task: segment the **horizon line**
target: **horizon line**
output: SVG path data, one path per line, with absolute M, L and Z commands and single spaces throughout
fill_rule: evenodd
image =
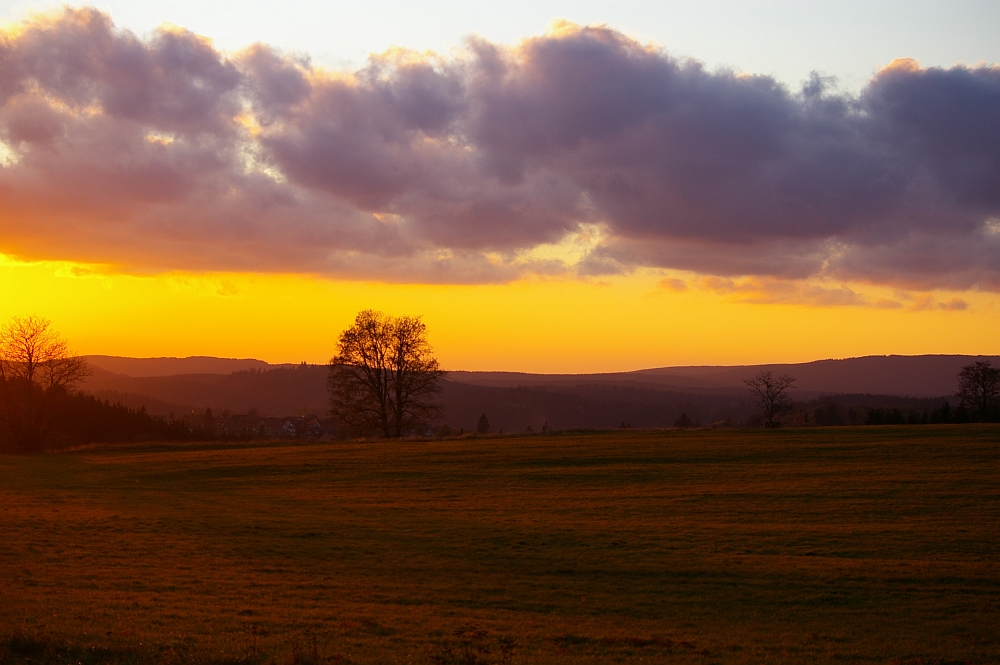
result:
M 451 369 L 441 370 L 447 373 L 494 374 L 498 373 L 549 376 L 583 376 L 625 374 L 670 369 L 737 368 L 752 367 L 805 365 L 823 362 L 833 362 L 874 358 L 916 358 L 933 357 L 1000 358 L 1000 354 L 927 353 L 919 354 L 869 354 L 836 358 L 832 357 L 794 362 L 774 362 L 719 364 L 664 365 L 621 370 L 584 372 L 537 372 L 518 370 L 488 369 L 483 370 Z M 102 354 L 80 354 L 80 358 L 102 358 L 143 361 L 170 360 L 180 361 L 189 360 L 215 360 L 262 363 L 272 368 L 278 368 L 284 366 L 325 366 L 329 363 L 311 363 L 307 361 L 287 362 L 274 362 L 250 357 L 240 358 L 202 355 L 182 356 L 161 356 L 139 357 Z

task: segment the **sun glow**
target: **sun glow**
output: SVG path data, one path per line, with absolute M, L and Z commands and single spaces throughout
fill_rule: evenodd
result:
M 0 318 L 34 313 L 50 319 L 77 352 L 145 357 L 203 355 L 258 358 L 274 362 L 326 362 L 333 353 L 337 337 L 360 309 L 375 308 L 394 314 L 423 315 L 433 345 L 445 368 L 565 372 L 615 371 L 667 365 L 806 361 L 820 358 L 895 353 L 1000 353 L 995 332 L 999 318 L 994 295 L 978 293 L 903 294 L 851 285 L 845 287 L 867 305 L 850 302 L 839 289 L 832 294 L 806 286 L 785 287 L 739 282 L 721 286 L 689 274 L 646 271 L 602 281 L 547 277 L 490 285 L 400 285 L 277 274 L 172 272 L 149 276 L 122 274 L 107 266 L 56 262 L 27 262 L 0 255 L 0 287 L 6 295 L 0 306 Z M 878 307 L 881 298 L 901 303 L 899 307 Z

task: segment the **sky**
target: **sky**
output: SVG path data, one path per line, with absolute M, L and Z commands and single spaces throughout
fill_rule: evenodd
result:
M 1000 353 L 1000 67 L 1000 7 L 995 3 L 588 2 L 456 3 L 156 2 L 66 6 L 0 1 L 0 319 L 33 313 L 50 319 L 77 352 L 118 355 L 255 357 L 274 362 L 325 362 L 336 351 L 336 338 L 361 308 L 422 317 L 444 368 L 564 372 L 616 371 L 668 365 L 790 362 L 873 354 Z

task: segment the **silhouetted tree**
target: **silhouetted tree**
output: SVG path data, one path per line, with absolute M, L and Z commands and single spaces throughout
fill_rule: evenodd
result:
M 490 431 L 490 427 L 489 422 L 487 417 L 484 412 L 480 417 L 477 423 L 477 433 L 481 434 L 485 434 Z
M 680 415 L 675 421 L 673 425 L 674 428 L 685 429 L 691 428 L 695 426 L 694 423 L 687 414 L 686 412 Z
M 825 406 L 816 409 L 813 414 L 813 421 L 816 426 L 834 426 L 843 425 L 844 423 L 836 403 L 829 401 Z
M 930 415 L 929 422 L 934 423 L 950 423 L 952 420 L 952 410 L 949 402 L 946 400 L 940 408 L 934 410 Z
M 989 361 L 977 361 L 963 367 L 958 375 L 959 383 L 958 395 L 961 400 L 961 405 L 969 411 L 971 416 L 982 421 L 991 421 L 997 418 L 1000 408 L 1000 368 L 994 368 Z
M 373 310 L 365 310 L 358 314 L 353 325 L 341 333 L 336 356 L 331 360 L 328 384 L 331 396 L 331 416 L 356 434 L 377 433 L 385 437 L 398 437 L 409 432 L 424 431 L 442 412 L 435 399 L 440 390 L 439 380 L 443 374 L 426 338 L 426 326 L 416 317 L 392 317 Z
M 792 401 L 788 393 L 793 386 L 795 379 L 788 375 L 774 376 L 771 370 L 762 370 L 753 377 L 744 381 L 756 399 L 763 413 L 765 428 L 771 428 L 780 427 L 778 416 L 781 411 L 791 407 Z
M 210 408 L 208 407 L 202 417 L 202 432 L 205 437 L 209 439 L 214 439 L 216 435 L 216 429 L 215 418 Z
M 881 408 L 877 407 L 868 410 L 865 421 L 865 425 L 896 425 L 907 424 L 908 420 L 907 417 L 900 408 L 896 407 L 888 408 Z
M 23 317 L 15 317 L 0 329 L 0 429 L 16 450 L 31 452 L 43 449 L 59 415 L 58 404 L 67 398 L 68 390 L 91 373 L 84 360 L 70 353 L 66 344 L 50 326 L 50 321 L 36 316 Z

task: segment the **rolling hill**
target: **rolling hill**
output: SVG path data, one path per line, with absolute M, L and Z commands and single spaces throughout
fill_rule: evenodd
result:
M 957 391 L 957 374 L 962 366 L 983 359 L 1000 364 L 996 356 L 927 355 L 923 356 L 876 356 L 795 364 L 671 367 L 602 374 L 545 374 L 541 373 L 448 371 L 441 396 L 445 411 L 445 421 L 455 428 L 472 430 L 480 414 L 487 414 L 494 430 L 522 431 L 526 428 L 611 428 L 623 423 L 638 427 L 669 427 L 682 412 L 703 425 L 727 419 L 742 423 L 753 414 L 754 405 L 742 381 L 763 369 L 796 377 L 796 400 L 813 400 L 826 395 L 873 395 L 920 398 L 924 409 L 931 399 L 943 400 Z M 201 357 L 183 358 L 124 358 L 108 356 L 87 356 L 94 372 L 81 388 L 104 399 L 161 415 L 177 415 L 212 408 L 214 412 L 255 413 L 265 416 L 325 414 L 327 408 L 326 365 L 272 365 L 260 360 Z M 854 404 L 866 401 L 855 397 Z

